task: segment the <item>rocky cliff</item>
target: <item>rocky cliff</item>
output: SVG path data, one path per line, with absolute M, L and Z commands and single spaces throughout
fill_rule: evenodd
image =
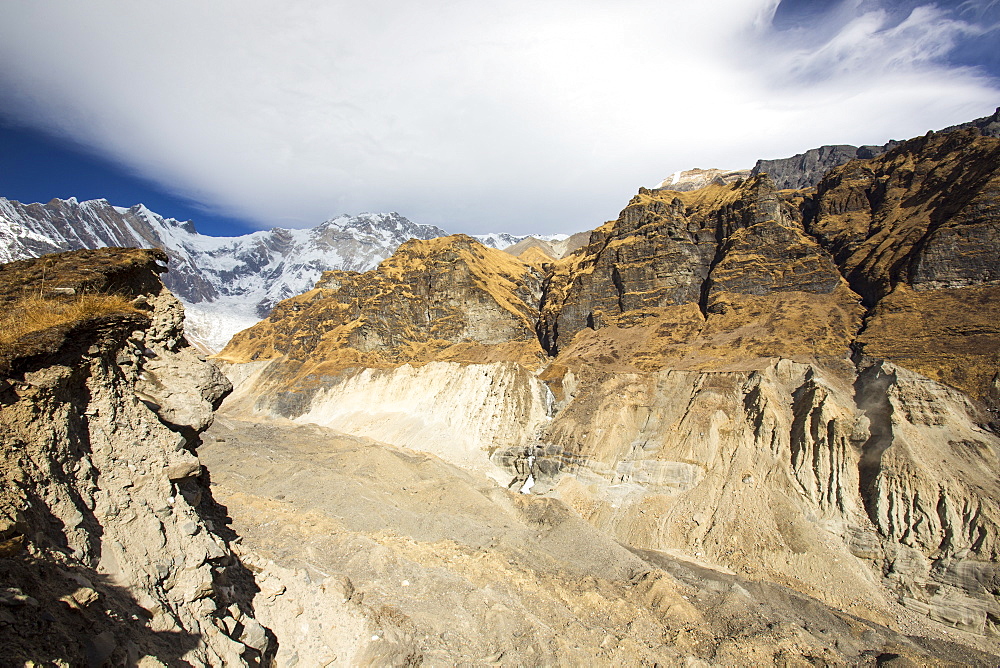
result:
M 829 251 L 852 288 L 871 309 L 857 342 L 860 352 L 897 363 L 956 388 L 996 409 L 995 381 L 1000 330 L 995 326 L 998 310 L 1000 263 L 994 251 L 1000 238 L 1000 140 L 981 136 L 972 128 L 953 132 L 933 134 L 905 142 L 878 160 L 853 162 L 831 172 L 820 184 L 805 217 L 806 229 Z
M 899 143 L 891 140 L 884 145 L 867 145 L 859 147 L 848 145 L 829 145 L 811 149 L 787 158 L 777 159 L 759 159 L 750 172 L 754 175 L 765 173 L 770 176 L 779 189 L 799 189 L 813 187 L 824 177 L 829 170 L 856 159 L 868 159 L 881 155 Z
M 781 583 L 860 617 L 900 629 L 916 614 L 921 634 L 950 626 L 966 643 L 988 645 L 1000 619 L 997 543 L 1000 495 L 995 473 L 1000 444 L 993 425 L 997 390 L 996 273 L 991 260 L 996 230 L 998 140 L 967 129 L 909 140 L 876 158 L 852 161 L 828 174 L 815 192 L 780 190 L 766 174 L 689 191 L 641 190 L 617 218 L 592 232 L 588 245 L 563 260 L 547 264 L 508 263 L 486 274 L 471 259 L 489 255 L 465 239 L 417 242 L 373 273 L 325 277 L 313 293 L 282 304 L 268 321 L 242 334 L 222 355 L 237 386 L 229 407 L 241 417 L 283 416 L 434 453 L 489 474 L 513 488 L 559 500 L 592 525 L 634 550 L 676 551 L 757 580 Z M 481 314 L 489 332 L 469 326 L 462 314 Z M 434 304 L 438 291 L 449 307 Z
M 251 577 L 230 550 L 195 449 L 219 402 L 232 387 L 215 367 L 203 361 L 184 340 L 181 326 L 183 308 L 158 280 L 168 258 L 160 251 L 108 249 L 59 254 L 0 266 L 0 298 L 5 306 L 0 329 L 0 526 L 0 661 L 5 665 L 258 665 L 268 657 L 269 633 L 253 618 Z

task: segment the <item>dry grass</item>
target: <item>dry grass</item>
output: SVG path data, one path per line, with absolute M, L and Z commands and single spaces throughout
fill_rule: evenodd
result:
M 25 296 L 4 304 L 0 313 L 0 345 L 9 345 L 34 332 L 39 332 L 58 325 L 67 324 L 106 315 L 139 312 L 125 296 L 110 294 L 85 294 L 69 298 L 57 298 L 34 295 Z

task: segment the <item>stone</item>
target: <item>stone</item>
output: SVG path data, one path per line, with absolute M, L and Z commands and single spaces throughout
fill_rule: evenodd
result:
M 215 365 L 201 361 L 193 349 L 187 348 L 177 354 L 147 360 L 136 386 L 136 391 L 165 423 L 197 432 L 204 430 L 211 424 L 213 411 L 221 400 L 231 389 L 231 384 L 219 371 Z
M 87 641 L 86 657 L 88 668 L 98 668 L 104 665 L 118 646 L 113 633 L 110 631 L 104 631 Z
M 266 650 L 268 643 L 267 633 L 263 626 L 253 618 L 245 618 L 243 621 L 243 630 L 240 636 L 239 640 L 246 645 L 262 652 Z
M 65 366 L 52 366 L 33 372 L 25 373 L 24 379 L 27 384 L 42 389 L 52 389 L 63 383 L 72 373 L 72 369 Z
M 177 481 L 200 474 L 201 470 L 201 464 L 197 457 L 185 452 L 176 454 L 167 466 L 166 471 L 168 478 L 173 481 Z
M 89 607 L 92 603 L 96 602 L 99 598 L 98 592 L 91 588 L 87 587 L 81 587 L 69 594 L 59 599 L 71 607 L 76 609 Z

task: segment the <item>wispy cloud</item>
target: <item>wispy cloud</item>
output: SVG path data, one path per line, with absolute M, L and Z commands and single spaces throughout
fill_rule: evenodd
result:
M 375 1 L 368 3 L 270 0 L 152 3 L 42 1 L 7 5 L 0 33 L 5 113 L 83 142 L 205 206 L 267 224 L 307 225 L 341 212 L 392 209 L 451 230 L 570 231 L 591 227 L 616 214 L 637 186 L 653 184 L 673 170 L 695 166 L 748 167 L 757 157 L 779 157 L 822 143 L 865 143 L 914 134 L 990 112 L 999 99 L 997 82 L 971 67 L 948 64 L 948 54 L 982 26 L 983 2 L 947 12 L 932 5 L 915 6 L 902 16 L 872 2 L 835 2 L 818 25 L 773 26 L 771 19 L 780 4 L 772 0 L 716 0 L 712 2 L 534 2 L 502 0 L 492 3 Z

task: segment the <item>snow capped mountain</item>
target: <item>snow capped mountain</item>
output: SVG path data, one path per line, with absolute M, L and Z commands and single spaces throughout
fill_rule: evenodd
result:
M 415 224 L 396 213 L 336 217 L 310 229 L 292 230 L 277 228 L 237 237 L 211 237 L 198 233 L 192 224 L 160 216 L 141 204 L 128 208 L 114 207 L 105 200 L 84 201 L 55 199 L 45 204 L 25 204 L 0 197 L 0 263 L 60 251 L 109 246 L 162 247 L 171 258 L 170 269 L 163 277 L 167 286 L 186 304 L 188 337 L 214 350 L 220 349 L 236 331 L 246 328 L 268 314 L 276 302 L 311 289 L 323 271 L 333 269 L 364 271 L 372 268 L 395 251 L 399 244 L 411 238 L 428 239 L 448 234 L 439 227 Z
M 488 233 L 480 235 L 471 235 L 476 239 L 485 245 L 496 249 L 503 250 L 520 242 L 526 239 L 531 238 L 539 239 L 545 241 L 563 241 L 568 239 L 568 235 L 564 234 L 546 235 L 530 235 L 518 236 L 505 233 Z
M 512 235 L 504 233 L 489 233 L 480 235 L 470 235 L 479 241 L 483 244 L 490 247 L 502 250 L 517 243 L 526 237 Z

